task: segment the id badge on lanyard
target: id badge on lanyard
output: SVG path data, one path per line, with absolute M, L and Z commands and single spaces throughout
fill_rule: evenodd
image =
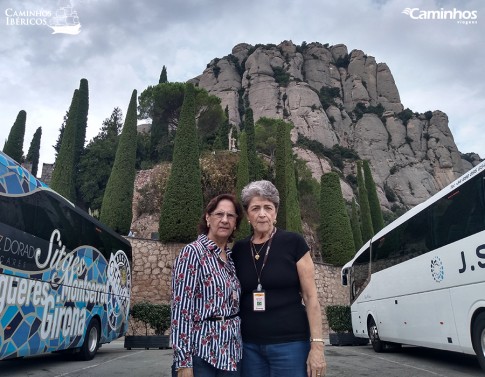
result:
M 253 291 L 253 312 L 264 312 L 266 308 L 266 303 L 265 298 L 266 300 L 265 292 L 262 288 L 261 283 L 261 275 L 264 268 L 266 264 L 274 234 L 277 231 L 275 227 L 269 239 L 269 241 L 264 257 L 262 266 L 260 271 L 258 272 L 254 258 L 253 261 L 255 269 L 257 275 L 258 281 L 257 289 Z
M 254 290 L 253 293 L 253 311 L 258 312 L 264 312 L 265 310 L 265 291 L 263 290 Z

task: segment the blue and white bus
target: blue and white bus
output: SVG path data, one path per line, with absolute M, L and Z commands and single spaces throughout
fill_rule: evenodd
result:
M 129 242 L 46 186 L 5 154 L 0 152 L 0 360 L 59 351 L 72 352 L 81 360 L 93 359 L 100 345 L 122 336 L 127 332 L 130 301 L 131 275 L 131 246 Z
M 477 355 L 480 364 L 485 370 L 485 162 L 482 162 L 458 179 L 424 202 L 410 210 L 380 231 L 357 252 L 354 258 L 342 268 L 342 283 L 350 286 L 351 309 L 353 332 L 358 337 L 369 337 L 376 352 L 406 344 Z

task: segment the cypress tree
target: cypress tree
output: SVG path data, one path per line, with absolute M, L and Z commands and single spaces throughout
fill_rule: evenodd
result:
M 23 163 L 23 147 L 25 131 L 26 123 L 26 112 L 22 109 L 18 114 L 16 120 L 13 125 L 9 133 L 9 135 L 4 145 L 3 152 L 19 163 Z
M 203 197 L 201 185 L 201 173 L 199 159 L 198 137 L 196 128 L 195 97 L 195 87 L 191 84 L 187 84 L 174 144 L 173 162 L 165 193 L 160 216 L 159 229 L 160 240 L 167 242 L 189 242 L 197 236 L 197 225 L 203 210 Z
M 352 200 L 351 219 L 351 224 L 353 237 L 355 246 L 355 250 L 356 252 L 362 247 L 363 243 L 361 230 L 360 225 L 359 217 L 356 204 L 355 199 Z
M 301 215 L 299 205 L 293 154 L 290 136 L 290 132 L 291 124 L 279 120 L 277 131 L 277 143 L 275 160 L 276 174 L 275 185 L 280 193 L 280 202 L 277 219 L 279 227 L 287 230 L 301 233 L 302 229 L 301 224 Z
M 70 107 L 67 121 L 63 135 L 59 152 L 56 159 L 51 181 L 51 188 L 71 201 L 76 202 L 75 178 L 76 168 L 75 169 L 76 149 L 77 144 L 76 137 L 77 117 L 79 94 L 78 88 L 74 92 Z
M 76 141 L 75 166 L 77 172 L 80 158 L 83 152 L 84 148 L 86 133 L 87 123 L 87 119 L 89 107 L 89 96 L 88 81 L 84 78 L 80 80 L 78 106 L 78 110 L 76 116 Z
M 380 205 L 378 197 L 375 183 L 373 179 L 369 163 L 369 161 L 365 160 L 363 162 L 363 170 L 365 185 L 367 191 L 371 217 L 374 231 L 376 233 L 384 227 L 384 222 Z
M 362 161 L 357 161 L 357 175 L 358 191 L 359 195 L 358 196 L 360 209 L 361 219 L 362 238 L 364 243 L 368 241 L 374 234 L 374 233 L 367 192 L 363 176 L 362 169 Z
M 255 132 L 253 113 L 252 109 L 248 108 L 245 113 L 244 129 L 246 133 L 247 137 L 248 154 L 248 158 L 250 170 L 250 181 L 254 181 L 260 179 L 259 165 L 256 151 Z
M 59 153 L 62 141 L 62 138 L 65 130 L 65 126 L 66 126 L 69 113 L 69 111 L 66 111 L 66 114 L 64 115 L 63 122 L 60 128 L 59 129 L 59 135 L 57 141 L 56 139 L 56 144 L 52 146 L 55 150 L 55 158 L 56 160 Z
M 228 150 L 229 148 L 229 141 L 228 139 L 229 133 L 231 126 L 229 121 L 229 117 L 228 106 L 226 106 L 224 113 L 225 114 L 225 118 L 224 122 L 221 127 L 219 127 L 216 133 L 216 137 L 213 145 L 213 149 L 216 150 Z
M 41 142 L 42 128 L 38 127 L 34 135 L 32 140 L 26 157 L 26 161 L 31 163 L 32 164 L 31 171 L 32 175 L 37 176 L 38 168 L 40 153 L 40 146 Z
M 287 229 L 287 192 L 288 178 L 286 166 L 287 161 L 286 156 L 286 151 L 287 145 L 285 141 L 285 125 L 280 123 L 277 128 L 277 145 L 275 155 L 275 185 L 279 193 L 280 201 L 277 216 L 277 223 L 279 228 Z
M 239 159 L 237 167 L 236 190 L 237 196 L 240 201 L 242 189 L 249 183 L 249 165 L 248 161 L 247 140 L 246 132 L 244 131 L 240 133 L 239 147 L 240 151 L 239 154 Z M 236 241 L 244 238 L 250 234 L 251 230 L 249 223 L 243 219 L 240 224 L 239 228 L 236 234 Z
M 133 90 L 123 128 L 120 136 L 113 166 L 105 191 L 101 208 L 100 216 L 100 220 L 112 228 L 120 234 L 128 234 L 131 225 L 132 217 L 132 203 L 135 177 L 136 173 L 135 169 L 137 140 L 137 91 Z
M 336 172 L 331 172 L 321 176 L 321 217 L 319 231 L 319 235 L 321 243 L 323 260 L 328 263 L 339 266 L 343 265 L 353 257 L 355 248 L 350 221 L 342 194 L 339 178 Z
M 165 66 L 166 65 L 163 65 L 161 73 L 159 80 L 159 83 L 166 83 L 168 82 L 167 75 L 167 70 Z

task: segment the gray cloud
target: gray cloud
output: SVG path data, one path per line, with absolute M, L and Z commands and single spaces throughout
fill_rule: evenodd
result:
M 117 0 L 71 0 L 83 27 L 79 35 L 51 34 L 49 27 L 33 26 L 12 26 L 0 21 L 0 33 L 2 40 L 0 47 L 0 143 L 4 141 L 19 111 L 27 110 L 27 126 L 24 148 L 26 153 L 36 127 L 43 126 L 41 162 L 53 162 L 54 152 L 51 146 L 55 143 L 62 120 L 81 78 L 87 78 L 90 86 L 90 106 L 87 135 L 89 139 L 97 134 L 103 120 L 109 117 L 114 107 L 120 107 L 125 113 L 133 88 L 141 92 L 149 85 L 156 84 L 163 64 L 167 66 L 169 81 L 185 81 L 200 74 L 212 58 L 228 55 L 237 43 L 277 43 L 290 39 L 297 44 L 316 41 L 330 44 L 345 43 L 350 50 L 358 49 L 388 64 L 395 78 L 404 106 L 420 112 L 439 109 L 447 113 L 456 143 L 462 152 L 476 152 L 485 157 L 485 137 L 481 131 L 480 113 L 485 107 L 485 90 L 481 72 L 485 53 L 482 48 L 484 26 L 480 23 L 485 7 L 481 1 L 367 0 L 358 1 L 288 0 L 239 1 L 205 0 L 143 0 L 137 1 Z M 419 8 L 423 10 L 438 10 L 442 7 L 448 9 L 479 10 L 478 25 L 462 25 L 450 20 L 414 20 L 401 12 L 406 8 Z M 58 0 L 2 1 L 0 9 L 4 21 L 7 7 L 18 10 L 57 9 Z

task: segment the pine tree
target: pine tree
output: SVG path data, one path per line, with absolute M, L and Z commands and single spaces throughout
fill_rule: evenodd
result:
M 100 220 L 112 228 L 120 234 L 128 234 L 130 229 L 132 218 L 132 204 L 135 178 L 136 174 L 135 167 L 136 160 L 137 122 L 137 91 L 133 90 L 123 128 L 119 141 L 113 166 L 105 191 L 101 208 L 100 216 Z
M 162 206 L 159 227 L 159 237 L 164 242 L 189 242 L 197 236 L 197 225 L 203 210 L 203 197 L 201 185 L 201 175 L 199 159 L 198 139 L 195 115 L 195 87 L 191 84 L 187 84 L 178 126 L 175 138 L 172 167 Z
M 77 140 L 76 139 L 77 118 L 79 95 L 79 90 L 75 89 L 69 110 L 67 122 L 65 127 L 59 152 L 56 159 L 51 181 L 51 188 L 71 201 L 76 202 L 75 176 L 76 172 L 75 161 Z
M 360 209 L 361 219 L 362 238 L 364 243 L 368 241 L 374 234 L 374 233 L 367 192 L 363 176 L 362 169 L 362 161 L 357 161 L 357 170 L 358 196 Z
M 31 163 L 31 171 L 32 175 L 37 176 L 39 160 L 40 156 L 40 148 L 41 142 L 42 128 L 39 126 L 34 134 L 26 157 L 26 161 Z
M 247 136 L 248 154 L 248 158 L 250 170 L 250 181 L 255 181 L 260 179 L 259 164 L 257 155 L 256 151 L 255 134 L 255 128 L 254 123 L 253 112 L 251 108 L 248 108 L 245 113 L 244 128 Z
M 144 116 L 152 119 L 152 124 L 150 134 L 150 157 L 152 162 L 167 161 L 171 161 L 173 153 L 173 144 L 171 128 L 179 117 L 180 111 L 184 98 L 185 85 L 182 83 L 161 83 L 156 86 L 147 88 L 140 96 L 140 113 Z
M 77 178 L 77 185 L 84 208 L 100 211 L 106 186 L 110 176 L 115 159 L 118 142 L 118 136 L 123 124 L 123 115 L 121 109 L 115 108 L 110 117 L 104 120 L 99 134 L 90 141 L 86 147 L 79 164 L 79 170 Z
M 361 230 L 359 216 L 356 204 L 355 199 L 352 200 L 351 219 L 351 223 L 352 231 L 355 247 L 355 251 L 357 251 L 362 247 L 363 243 Z
M 16 120 L 13 125 L 11 129 L 8 137 L 4 145 L 3 152 L 19 163 L 23 163 L 23 147 L 24 139 L 26 124 L 26 112 L 22 109 L 18 114 Z
M 163 65 L 161 73 L 159 80 L 159 83 L 166 83 L 168 82 L 167 75 L 167 70 L 165 66 L 166 65 Z
M 375 183 L 373 179 L 369 163 L 369 161 L 365 160 L 363 162 L 363 173 L 364 177 L 365 185 L 367 191 L 373 228 L 374 232 L 376 233 L 384 227 L 384 222 L 380 205 L 378 197 Z
M 249 183 L 249 165 L 248 161 L 247 140 L 246 132 L 244 131 L 240 133 L 239 146 L 239 159 L 237 167 L 236 190 L 237 196 L 240 201 L 242 189 Z M 241 222 L 236 234 L 236 240 L 242 239 L 246 237 L 250 234 L 251 230 L 249 223 L 243 219 Z
M 290 131 L 291 125 L 283 121 L 279 121 L 277 131 L 276 164 L 276 174 L 275 185 L 279 192 L 280 198 L 280 202 L 277 219 L 278 227 L 291 231 L 302 232 L 301 221 L 301 215 L 299 205 L 292 146 L 291 147 Z
M 323 260 L 327 263 L 339 266 L 343 265 L 353 257 L 355 248 L 350 221 L 342 194 L 339 178 L 337 173 L 331 172 L 321 176 L 321 217 L 319 231 L 319 236 L 321 244 Z

